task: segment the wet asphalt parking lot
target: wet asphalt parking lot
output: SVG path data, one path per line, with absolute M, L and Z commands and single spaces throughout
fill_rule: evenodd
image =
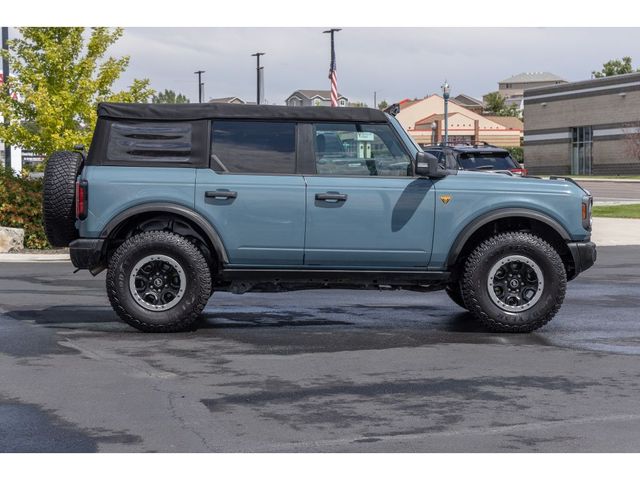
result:
M 569 284 L 566 302 L 553 322 L 533 334 L 495 334 L 482 330 L 468 313 L 453 304 L 443 292 L 317 290 L 287 293 L 213 294 L 197 331 L 177 334 L 142 334 L 121 323 L 109 307 L 104 288 L 104 272 L 94 279 L 85 271 L 73 275 L 70 263 L 0 263 L 0 452 L 63 452 L 336 451 L 383 452 L 640 451 L 640 247 L 600 247 L 597 265 Z

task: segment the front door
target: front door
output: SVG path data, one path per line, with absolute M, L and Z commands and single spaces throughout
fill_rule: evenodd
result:
M 307 209 L 305 253 L 305 265 L 323 268 L 398 269 L 415 268 L 426 268 L 430 260 L 433 233 L 435 196 L 432 180 L 413 177 L 411 159 L 393 130 L 386 124 L 340 123 L 319 123 L 314 125 L 316 175 L 305 175 L 307 186 Z
M 305 211 L 305 183 L 302 175 L 296 175 L 296 124 L 291 122 L 228 120 L 213 120 L 212 126 L 211 168 L 197 171 L 195 199 L 196 209 L 209 220 L 221 237 L 231 264 L 236 266 L 255 267 L 303 265 Z

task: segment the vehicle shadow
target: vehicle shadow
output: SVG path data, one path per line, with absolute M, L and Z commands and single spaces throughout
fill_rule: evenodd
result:
M 366 311 L 359 317 L 353 314 L 359 310 L 353 306 L 328 308 L 310 312 L 291 310 L 280 310 L 276 312 L 205 311 L 190 331 L 204 334 L 208 332 L 239 331 L 250 329 L 254 331 L 277 329 L 284 332 L 288 329 L 300 329 L 311 328 L 318 332 L 335 333 L 348 332 L 352 335 L 365 336 L 383 332 L 387 335 L 396 333 L 400 336 L 406 336 L 409 331 L 414 338 L 420 337 L 423 344 L 448 343 L 506 344 L 517 345 L 529 344 L 540 345 L 553 345 L 546 337 L 537 333 L 525 334 L 500 334 L 491 332 L 478 323 L 470 313 L 457 310 L 453 312 L 437 307 L 403 307 L 416 310 L 415 315 L 411 312 L 412 321 L 393 321 L 402 306 L 376 307 L 377 315 L 386 319 L 373 321 Z M 17 310 L 5 312 L 7 316 L 19 321 L 29 321 L 42 326 L 60 329 L 73 329 L 109 333 L 124 332 L 134 334 L 138 332 L 120 320 L 110 307 L 93 307 L 68 305 L 51 307 L 38 310 Z M 349 314 L 349 321 L 339 317 Z M 296 342 L 294 336 L 289 341 Z

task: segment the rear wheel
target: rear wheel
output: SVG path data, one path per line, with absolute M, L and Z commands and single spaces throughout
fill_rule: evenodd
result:
M 107 292 L 113 308 L 126 323 L 142 331 L 149 332 L 172 332 L 186 330 L 194 325 L 209 299 L 212 287 L 211 274 L 204 256 L 196 246 L 180 235 L 162 231 L 152 231 L 139 234 L 125 241 L 116 251 L 110 261 L 107 276 Z
M 556 250 L 541 238 L 531 234 L 519 232 L 510 232 L 495 236 L 485 241 L 475 249 L 466 261 L 462 286 L 463 299 L 468 309 L 486 326 L 493 331 L 506 332 L 530 332 L 544 325 L 554 317 L 563 302 L 566 288 L 566 272 L 562 261 Z

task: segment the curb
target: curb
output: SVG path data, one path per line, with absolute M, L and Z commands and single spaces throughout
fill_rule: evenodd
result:
M 595 183 L 626 183 L 633 184 L 640 183 L 640 179 L 585 179 L 581 178 L 579 179 L 572 179 L 579 183 L 590 183 L 588 182 Z
M 0 256 L 0 263 L 8 263 L 39 262 L 43 263 L 56 262 L 66 262 L 70 261 L 69 254 L 42 254 L 20 253 L 2 253 Z

